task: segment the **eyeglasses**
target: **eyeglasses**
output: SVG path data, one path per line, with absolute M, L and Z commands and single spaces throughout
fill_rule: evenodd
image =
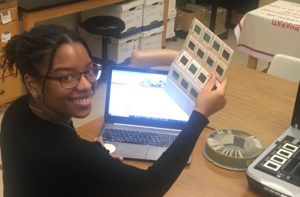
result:
M 81 77 L 82 73 L 86 79 L 91 83 L 93 83 L 99 79 L 101 75 L 102 69 L 102 65 L 94 63 L 93 62 L 93 67 L 92 67 L 87 70 L 83 72 L 76 73 L 72 73 L 62 76 L 58 77 L 50 76 L 41 76 L 47 79 L 55 80 L 59 81 L 63 89 L 70 89 L 75 87 L 79 84 Z

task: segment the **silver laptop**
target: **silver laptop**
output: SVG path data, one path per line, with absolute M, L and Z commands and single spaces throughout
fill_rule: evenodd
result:
M 115 152 L 125 158 L 143 160 L 157 160 L 160 156 L 175 139 L 187 122 L 189 117 L 173 100 L 166 92 L 164 88 L 167 78 L 168 72 L 159 70 L 137 68 L 125 67 L 111 67 L 108 72 L 107 77 L 107 83 L 105 109 L 105 122 L 100 131 L 105 143 L 116 148 Z
M 263 196 L 271 196 L 294 197 L 300 196 L 300 82 L 299 85 L 297 95 L 290 127 L 285 131 L 254 161 L 251 164 L 247 169 L 246 173 L 248 181 L 249 186 L 255 190 L 263 194 Z

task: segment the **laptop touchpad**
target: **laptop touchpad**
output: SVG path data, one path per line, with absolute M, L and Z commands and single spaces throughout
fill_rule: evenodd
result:
M 117 154 L 118 154 L 126 158 L 126 157 L 131 158 L 138 158 L 145 159 L 145 157 L 147 152 L 147 148 L 143 145 L 124 144 L 118 144 L 117 149 Z
M 166 149 L 167 148 L 157 147 L 150 147 L 152 148 L 148 148 L 148 151 L 146 159 L 153 160 L 157 160 Z

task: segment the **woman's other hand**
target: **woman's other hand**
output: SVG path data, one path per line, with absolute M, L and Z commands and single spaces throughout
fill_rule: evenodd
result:
M 99 136 L 95 138 L 94 141 L 96 141 L 100 143 L 104 148 L 105 146 L 102 136 Z M 123 161 L 123 157 L 119 155 L 114 153 L 110 153 L 110 154 L 112 157 L 121 161 Z
M 209 79 L 207 83 L 198 95 L 197 100 L 196 98 L 195 110 L 201 113 L 205 116 L 208 117 L 221 109 L 225 106 L 226 102 L 226 98 L 225 96 L 227 84 L 227 79 L 223 80 L 223 82 L 215 89 L 216 80 L 216 76 L 214 72 L 212 72 Z

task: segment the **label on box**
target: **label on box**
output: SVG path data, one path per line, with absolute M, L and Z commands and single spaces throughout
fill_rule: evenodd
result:
M 1 42 L 5 43 L 9 41 L 11 38 L 11 33 L 9 32 L 3 32 L 1 35 Z
M 5 24 L 11 22 L 12 20 L 10 11 L 7 10 L 5 11 L 0 12 L 0 15 L 2 24 Z

